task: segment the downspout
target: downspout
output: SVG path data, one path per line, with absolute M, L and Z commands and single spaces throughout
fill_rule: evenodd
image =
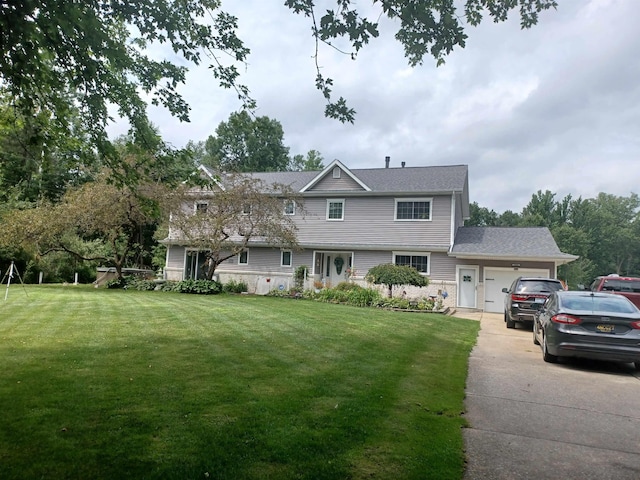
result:
M 451 253 L 454 243 L 455 239 L 456 227 L 456 200 L 455 191 L 452 191 L 451 208 L 451 212 L 450 217 L 451 221 L 450 234 L 450 241 L 449 254 Z

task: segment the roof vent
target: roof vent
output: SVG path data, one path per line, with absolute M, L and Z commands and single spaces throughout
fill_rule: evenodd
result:
M 401 162 L 401 167 L 404 168 L 405 168 L 406 162 L 404 161 Z
M 389 168 L 390 164 L 390 156 L 386 156 L 385 159 L 385 168 Z

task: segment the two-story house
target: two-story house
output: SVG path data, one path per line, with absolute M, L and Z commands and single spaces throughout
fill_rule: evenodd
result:
M 350 169 L 337 160 L 319 172 L 268 172 L 250 174 L 269 184 L 278 183 L 289 185 L 303 199 L 304 209 L 291 204 L 283 205 L 283 215 L 290 215 L 295 221 L 300 250 L 293 251 L 260 244 L 250 245 L 245 252 L 222 263 L 216 271 L 221 281 L 244 280 L 252 293 L 264 294 L 273 289 L 287 289 L 293 286 L 293 271 L 303 265 L 309 268 L 308 289 L 318 282 L 333 286 L 347 279 L 362 283 L 369 268 L 384 263 L 411 265 L 430 279 L 430 285 L 422 289 L 406 289 L 408 297 L 444 295 L 447 306 L 500 312 L 503 308 L 503 289 L 518 275 L 556 276 L 557 266 L 571 261 L 578 257 L 561 253 L 547 228 L 515 228 L 463 227 L 464 220 L 469 216 L 468 166 L 463 165 L 391 168 L 388 156 L 384 168 Z M 200 264 L 204 261 L 204 254 L 193 249 L 173 231 L 165 241 L 168 247 L 165 274 L 167 280 L 197 279 Z M 204 173 L 213 175 L 206 167 L 202 167 Z

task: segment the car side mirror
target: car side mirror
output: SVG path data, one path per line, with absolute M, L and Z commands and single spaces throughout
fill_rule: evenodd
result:
M 502 293 L 508 293 L 508 289 L 506 288 L 502 288 Z

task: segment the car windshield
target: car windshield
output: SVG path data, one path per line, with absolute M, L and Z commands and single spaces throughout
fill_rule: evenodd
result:
M 584 295 L 582 296 L 576 296 L 566 297 L 561 299 L 561 306 L 566 309 L 572 310 L 589 311 L 595 312 L 636 313 L 637 311 L 634 305 L 625 298 L 613 295 L 609 296 Z
M 540 279 L 532 279 L 528 280 L 522 280 L 517 284 L 515 292 L 518 293 L 548 293 L 561 290 L 563 288 L 561 283 L 556 281 L 551 281 Z

